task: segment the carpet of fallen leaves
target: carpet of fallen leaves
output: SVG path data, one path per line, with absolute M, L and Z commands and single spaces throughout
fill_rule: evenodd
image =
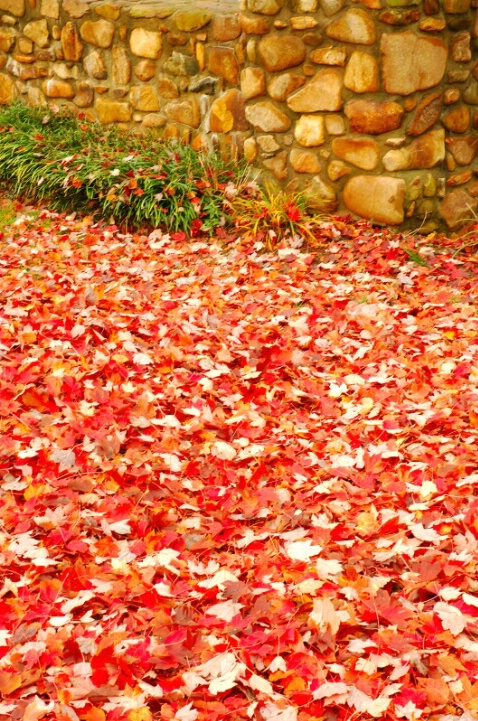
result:
M 276 255 L 232 238 L 188 240 L 181 235 L 127 235 L 115 229 L 45 211 L 35 220 L 24 214 L 0 241 L 0 467 L 0 718 L 67 721 L 309 721 L 371 718 L 450 721 L 478 718 L 478 383 L 477 264 L 453 255 L 453 249 L 424 247 L 364 224 L 325 224 L 323 250 L 283 248 Z

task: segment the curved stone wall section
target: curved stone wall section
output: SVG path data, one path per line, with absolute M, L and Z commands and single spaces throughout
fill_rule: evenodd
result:
M 18 96 L 28 103 L 65 105 L 103 123 L 118 123 L 153 129 L 167 137 L 178 137 L 199 146 L 219 145 L 225 153 L 242 154 L 272 180 L 285 187 L 304 188 L 318 211 L 347 212 L 385 224 L 420 226 L 424 232 L 442 225 L 453 231 L 478 212 L 478 0 L 245 0 L 241 12 L 220 15 L 203 9 L 174 9 L 156 0 L 0 0 L 0 104 L 8 103 Z

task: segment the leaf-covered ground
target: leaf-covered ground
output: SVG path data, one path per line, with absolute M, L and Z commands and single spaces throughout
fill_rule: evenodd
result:
M 0 452 L 0 717 L 16 720 L 97 721 L 311 721 L 345 719 L 470 720 L 478 717 L 478 382 L 477 265 L 448 251 L 422 247 L 364 224 L 324 226 L 323 249 L 285 248 L 274 255 L 232 238 L 194 241 L 155 233 L 138 237 L 45 211 L 35 222 L 24 214 L 0 241 Z

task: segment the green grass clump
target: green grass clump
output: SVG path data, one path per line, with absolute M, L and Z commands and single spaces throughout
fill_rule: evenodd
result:
M 17 103 L 0 110 L 0 180 L 14 195 L 38 201 L 47 201 L 55 209 L 97 212 L 106 220 L 113 219 L 116 224 L 136 228 L 161 226 L 173 231 L 182 231 L 193 236 L 201 231 L 210 231 L 219 225 L 224 214 L 224 187 L 240 175 L 241 169 L 237 163 L 227 162 L 218 155 L 195 151 L 187 145 L 172 141 L 164 141 L 155 137 L 123 132 L 111 126 L 88 123 L 68 115 L 54 114 L 44 108 L 31 108 Z

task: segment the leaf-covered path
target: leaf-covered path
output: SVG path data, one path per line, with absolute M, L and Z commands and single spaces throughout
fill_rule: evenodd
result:
M 22 219 L 1 239 L 0 514 L 0 718 L 30 721 L 225 721 L 309 721 L 371 718 L 450 721 L 476 719 L 478 712 L 478 445 L 478 384 L 477 264 L 425 247 L 412 261 L 394 237 L 363 224 L 347 227 L 324 226 L 325 247 L 318 253 L 284 248 L 275 256 L 237 241 L 172 239 L 158 232 L 134 237 L 45 211 L 37 221 Z

